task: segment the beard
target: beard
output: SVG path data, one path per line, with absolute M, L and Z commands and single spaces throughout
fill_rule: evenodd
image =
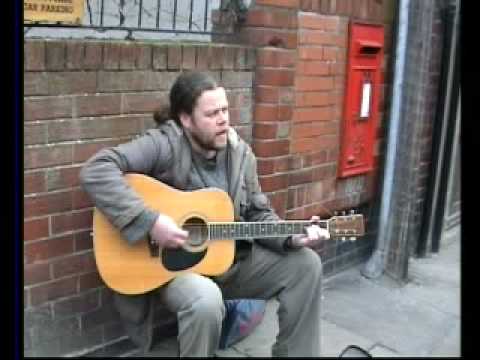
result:
M 201 148 L 206 151 L 217 151 L 221 150 L 225 148 L 227 144 L 227 140 L 226 133 L 221 135 L 215 135 L 210 137 L 204 136 L 206 135 L 201 133 L 195 132 L 190 132 L 193 141 Z

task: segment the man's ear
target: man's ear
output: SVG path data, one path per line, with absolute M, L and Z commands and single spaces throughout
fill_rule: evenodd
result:
M 188 114 L 184 112 L 182 112 L 179 114 L 179 118 L 183 128 L 190 129 L 192 124 L 192 122 L 191 115 Z

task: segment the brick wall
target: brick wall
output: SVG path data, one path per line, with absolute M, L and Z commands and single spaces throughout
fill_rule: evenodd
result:
M 239 29 L 239 37 L 245 43 L 257 48 L 257 63 L 255 75 L 255 97 L 253 139 L 253 146 L 259 162 L 259 172 L 261 185 L 279 214 L 288 219 L 304 219 L 316 214 L 328 219 L 337 210 L 357 209 L 367 217 L 377 186 L 378 158 L 381 153 L 383 118 L 388 103 L 383 99 L 388 89 L 388 70 L 391 36 L 392 7 L 391 1 L 340 1 L 258 0 L 248 14 L 244 26 Z M 369 173 L 338 180 L 336 176 L 339 152 L 347 59 L 348 33 L 348 23 L 351 19 L 382 23 L 385 27 L 385 60 L 382 65 L 384 83 L 380 85 L 381 94 L 379 114 L 380 122 L 375 150 L 375 170 Z M 325 274 L 330 275 L 365 259 L 371 250 L 375 231 L 370 228 L 371 234 L 354 243 L 332 241 L 321 245 L 317 250 L 323 258 Z
M 124 334 L 111 305 L 111 295 L 98 275 L 92 251 L 92 204 L 79 185 L 78 174 L 84 162 L 99 149 L 123 142 L 153 126 L 152 111 L 167 100 L 169 88 L 182 69 L 202 69 L 210 72 L 226 86 L 231 109 L 231 122 L 249 143 L 252 137 L 252 93 L 254 50 L 243 46 L 185 45 L 173 44 L 167 45 L 118 42 L 64 41 L 27 40 L 25 44 L 24 87 L 24 272 L 25 355 L 48 355 L 63 355 L 105 344 Z

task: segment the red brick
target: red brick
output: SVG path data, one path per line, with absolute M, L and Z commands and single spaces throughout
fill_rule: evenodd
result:
M 295 122 L 318 121 L 333 120 L 333 107 L 316 107 L 314 108 L 296 108 L 294 112 L 293 119 Z
M 271 122 L 276 122 L 278 119 L 278 105 L 267 105 L 259 104 L 261 105 L 256 105 L 254 109 L 254 121 L 257 122 L 264 122 L 262 121 Z
M 305 215 L 304 208 L 295 208 L 297 209 L 287 210 L 286 213 L 286 219 L 289 220 L 301 220 L 305 219 Z
M 52 123 L 49 127 L 49 141 L 54 142 L 84 139 L 92 139 L 102 137 L 117 137 L 129 135 L 137 135 L 141 130 L 141 124 L 142 116 L 134 115 L 125 116 L 124 114 L 119 116 L 103 117 L 102 118 L 73 120 L 68 122 Z
M 182 69 L 187 70 L 191 70 L 195 68 L 196 60 L 196 53 L 195 48 L 190 45 L 185 45 L 181 47 L 183 52 L 182 57 Z
M 102 287 L 100 286 L 105 286 L 105 284 L 97 271 L 86 274 L 80 275 L 79 278 L 79 291 L 81 292 L 95 288 Z
M 332 16 L 325 16 L 314 14 L 310 14 L 304 13 L 299 15 L 299 20 L 298 24 L 299 28 L 314 29 L 329 31 L 336 31 L 339 25 L 339 21 L 338 17 Z
M 152 49 L 150 46 L 146 45 L 137 45 L 136 48 L 136 68 L 139 69 L 150 69 L 152 64 Z
M 27 123 L 24 127 L 24 145 L 38 145 L 47 143 L 47 139 L 48 127 L 46 123 L 39 124 L 37 123 Z
M 309 152 L 313 150 L 318 150 L 317 148 L 319 141 L 318 139 L 312 138 L 303 138 L 298 140 L 294 139 L 293 139 L 291 143 L 291 152 L 292 154 Z
M 182 50 L 181 46 L 175 45 L 169 45 L 167 48 L 167 69 L 170 70 L 178 70 L 181 68 L 182 60 Z
M 333 47 L 324 47 L 323 50 L 323 60 L 328 61 L 335 61 L 337 58 L 337 49 Z
M 34 172 L 24 173 L 24 194 L 28 194 L 42 192 L 46 191 L 45 175 L 45 171 L 37 171 L 39 172 Z
M 297 74 L 302 75 L 328 75 L 330 72 L 330 66 L 327 62 L 321 61 L 299 61 L 297 64 Z
M 89 252 L 84 254 L 74 254 L 70 256 L 63 258 L 51 263 L 53 271 L 53 277 L 56 278 L 65 277 L 65 276 L 91 272 L 96 270 L 96 265 L 94 257 L 93 252 Z
M 293 112 L 294 111 L 291 105 L 279 105 L 278 108 L 278 120 L 281 121 L 288 121 L 292 120 Z
M 213 46 L 210 48 L 211 54 L 211 58 L 210 69 L 213 70 L 219 70 L 223 69 L 224 59 L 224 52 L 225 48 L 221 46 Z M 194 63 L 195 65 L 195 61 L 194 59 Z M 195 52 L 194 55 L 195 57 Z
M 51 72 L 47 74 L 48 78 L 48 93 L 51 95 L 63 95 L 79 93 L 92 93 L 96 92 L 97 76 L 96 72 L 80 72 Z
M 71 192 L 61 192 L 59 193 L 48 193 L 40 195 L 27 197 L 24 200 L 24 214 L 25 218 L 36 216 L 46 215 L 54 213 L 66 211 L 70 211 L 72 207 L 72 199 Z
M 279 175 L 267 176 L 263 176 L 259 178 L 259 181 L 263 192 L 269 192 L 281 190 L 286 190 L 288 186 L 288 175 L 286 174 L 277 174 Z
M 329 90 L 334 90 L 334 80 L 332 77 L 302 76 L 298 76 L 295 80 L 295 87 L 296 91 L 308 91 Z
M 69 234 L 61 237 L 42 240 L 32 243 L 29 242 L 25 244 L 24 249 L 24 260 L 25 264 L 30 264 L 43 261 L 57 257 L 62 256 L 73 253 L 73 235 Z
M 296 53 L 290 50 L 286 50 L 274 48 L 262 48 L 257 50 L 257 66 L 276 67 L 294 67 L 296 60 Z
M 74 251 L 77 252 L 87 250 L 89 250 L 93 248 L 93 241 L 91 232 L 91 228 L 90 230 L 77 232 L 74 235 Z
M 39 239 L 44 238 L 49 236 L 49 219 L 45 217 L 37 219 L 29 220 L 24 220 L 24 226 L 23 239 L 25 242 Z
M 337 45 L 337 40 L 336 35 L 330 32 L 326 32 L 319 30 L 299 30 L 299 44 L 304 45 Z
M 96 95 L 77 96 L 75 97 L 76 111 L 76 116 L 78 117 L 98 115 L 102 115 L 121 114 L 121 94 L 110 94 L 106 95 L 102 94 L 94 94 Z
M 24 43 L 24 67 L 25 71 L 40 71 L 45 70 L 45 41 L 38 41 L 26 40 Z
M 332 97 L 328 92 L 297 92 L 296 95 L 296 103 L 295 103 L 297 107 L 320 106 L 328 105 L 333 104 Z
M 72 145 L 59 145 L 55 146 L 43 147 L 32 148 L 28 148 L 24 150 L 24 169 L 31 169 L 52 166 L 58 165 L 71 164 L 72 160 Z
M 162 70 L 166 69 L 167 65 L 167 47 L 164 45 L 160 46 L 153 46 L 152 49 L 153 54 L 152 55 L 152 63 L 153 69 L 158 70 Z
M 274 103 L 274 104 L 278 103 L 279 99 L 279 87 L 258 86 L 255 89 L 255 99 L 257 103 Z
M 77 42 L 67 42 L 66 47 L 66 68 L 69 69 L 76 70 L 83 69 L 84 56 L 85 52 L 85 44 Z
M 244 28 L 239 35 L 239 40 L 250 45 L 258 48 L 268 46 L 274 46 L 280 48 L 292 49 L 296 49 L 297 45 L 297 36 L 295 31 L 287 32 L 281 29 L 265 28 Z
M 130 43 L 123 43 L 121 44 L 120 45 L 120 54 L 119 69 L 124 70 L 130 70 L 135 68 L 136 63 L 137 47 L 134 45 Z
M 272 207 L 280 218 L 284 218 L 285 214 L 286 204 L 286 196 L 287 192 L 286 191 L 282 191 L 280 192 L 276 192 L 272 194 L 269 194 L 268 197 Z
M 77 280 L 74 276 L 73 278 L 69 278 L 55 281 L 42 285 L 34 287 L 30 289 L 31 298 L 31 302 L 32 306 L 37 306 L 46 302 L 54 300 L 61 297 L 72 295 L 76 293 L 77 284 Z
M 297 185 L 311 182 L 313 178 L 313 171 L 311 170 L 301 170 L 303 171 L 293 172 L 289 174 L 289 186 L 293 186 Z
M 23 281 L 24 286 L 27 286 L 44 282 L 51 280 L 50 269 L 50 264 L 35 264 L 33 265 L 26 265 L 24 268 L 24 283 Z
M 72 205 L 74 210 L 84 209 L 85 208 L 89 207 L 93 207 L 93 204 L 91 199 L 86 192 L 82 189 L 75 189 L 77 190 L 73 190 Z
M 337 123 L 333 122 L 316 122 L 309 124 L 294 124 L 292 131 L 292 139 L 296 139 L 308 137 L 315 137 L 323 135 L 330 135 L 338 133 L 338 127 Z
M 245 70 L 247 66 L 247 52 L 245 48 L 236 48 L 235 51 L 234 69 L 237 70 Z M 211 61 L 211 52 L 209 47 L 209 51 L 208 53 L 209 55 L 208 57 Z
M 292 86 L 294 83 L 294 70 L 278 69 L 262 69 L 261 71 L 257 71 L 256 82 L 257 85 L 286 86 Z
M 254 138 L 259 139 L 275 139 L 277 134 L 278 124 L 274 123 L 259 123 L 255 122 L 253 128 L 253 134 Z
M 275 172 L 280 172 L 278 173 L 285 172 L 286 172 L 290 170 L 290 156 L 285 156 L 281 157 L 275 158 L 274 164 L 274 168 Z
M 84 47 L 85 55 L 83 61 L 83 65 L 84 69 L 92 69 L 90 70 L 99 69 L 102 67 L 103 60 L 102 56 L 103 52 L 103 43 L 85 43 Z
M 75 230 L 90 228 L 92 227 L 92 210 L 88 210 L 86 211 L 63 214 L 52 216 L 52 234 L 54 235 L 65 232 Z
M 286 104 L 293 105 L 294 103 L 295 92 L 293 87 L 290 87 L 286 88 L 280 88 L 279 91 L 279 103 L 282 104 Z
M 24 75 L 24 96 L 43 95 L 48 95 L 48 77 L 47 73 L 41 72 L 25 72 Z
M 272 174 L 274 171 L 274 160 L 272 159 L 258 159 L 257 164 L 257 169 L 259 176 Z
M 125 140 L 109 140 L 107 141 L 103 141 L 92 143 L 74 144 L 73 151 L 73 161 L 76 163 L 80 163 L 85 161 L 97 152 L 104 148 L 115 146 L 121 143 L 125 142 Z
M 55 317 L 70 316 L 81 313 L 85 313 L 97 309 L 100 305 L 100 297 L 99 292 L 95 291 L 84 294 L 59 301 L 54 303 L 53 308 Z
M 34 99 L 28 98 L 24 99 L 24 120 L 28 121 L 61 118 L 72 118 L 72 97 L 45 97 Z
M 45 47 L 46 53 L 46 70 L 63 70 L 65 67 L 66 53 L 66 49 L 65 42 L 61 41 L 45 41 L 46 49 Z
M 78 178 L 81 167 L 77 166 L 75 167 L 65 167 L 49 169 L 46 171 L 47 175 L 47 191 L 57 190 L 62 189 L 73 187 L 79 185 L 79 178 Z
M 296 13 L 293 12 L 277 11 L 271 8 L 269 9 L 253 9 L 248 11 L 247 15 L 246 26 L 259 26 L 263 27 L 284 28 L 288 28 L 293 29 L 297 27 L 297 18 Z
M 224 54 L 223 61 L 222 65 L 225 70 L 234 68 L 235 54 L 235 49 L 231 47 L 228 47 L 224 48 Z M 198 58 L 198 54 L 199 54 L 197 49 L 197 60 Z M 198 68 L 198 64 L 197 62 L 197 66 Z
M 289 140 L 274 140 L 272 141 L 254 141 L 253 148 L 255 154 L 259 157 L 266 157 L 279 156 L 288 154 L 289 150 L 290 142 Z
M 111 43 L 107 42 L 104 44 L 103 51 L 103 67 L 106 69 L 119 69 L 121 45 L 117 43 Z
M 256 0 L 255 4 L 258 5 L 266 5 L 276 7 L 282 7 L 291 8 L 295 9 L 299 7 L 299 0 Z
M 298 58 L 301 60 L 311 61 L 314 60 L 323 60 L 323 51 L 324 47 L 316 47 L 311 46 L 307 47 L 303 47 L 299 48 L 298 53 Z

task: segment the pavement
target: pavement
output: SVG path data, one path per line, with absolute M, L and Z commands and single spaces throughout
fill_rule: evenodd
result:
M 409 282 L 400 284 L 386 275 L 370 280 L 360 273 L 363 264 L 344 271 L 325 280 L 322 302 L 321 331 L 322 357 L 337 357 L 347 345 L 357 345 L 370 352 L 373 357 L 461 357 L 460 294 L 460 227 L 449 231 L 441 243 L 440 251 L 425 258 L 411 258 L 409 265 Z M 222 357 L 270 357 L 273 343 L 279 328 L 276 313 L 279 304 L 275 299 L 267 302 L 265 317 L 262 322 L 249 336 L 226 350 L 218 350 L 216 355 Z M 178 353 L 178 345 L 175 338 L 168 338 L 156 344 L 152 352 L 145 357 L 176 357 Z

